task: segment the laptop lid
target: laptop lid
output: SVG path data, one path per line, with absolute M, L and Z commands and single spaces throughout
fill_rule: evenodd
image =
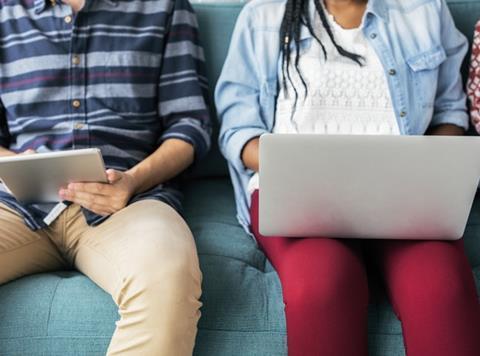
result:
M 260 137 L 260 168 L 259 227 L 260 233 L 266 236 L 358 238 L 407 239 L 457 239 L 462 237 L 477 188 L 480 175 L 480 139 L 476 137 L 411 136 L 320 135 L 298 134 L 271 134 Z

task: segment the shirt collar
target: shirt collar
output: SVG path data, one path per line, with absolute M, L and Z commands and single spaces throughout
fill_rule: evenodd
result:
M 385 0 L 368 0 L 367 7 L 365 13 L 365 17 L 371 14 L 379 18 L 385 22 L 388 22 L 388 10 L 385 3 Z M 304 24 L 301 28 L 300 40 L 306 39 L 312 37 L 311 33 Z M 310 19 L 315 19 L 316 8 L 313 0 L 310 0 L 309 9 L 309 13 Z
M 370 13 L 376 16 L 385 22 L 388 22 L 388 10 L 386 5 L 385 0 L 369 0 L 367 4 L 366 12 L 367 16 Z
M 34 10 L 36 14 L 39 14 L 45 10 L 48 6 L 52 6 L 52 0 L 34 0 Z M 101 0 L 113 6 L 117 5 L 118 0 Z M 65 1 L 61 0 L 54 0 L 58 3 L 62 3 Z

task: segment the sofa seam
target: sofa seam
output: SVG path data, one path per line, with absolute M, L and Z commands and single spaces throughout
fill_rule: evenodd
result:
M 241 227 L 238 223 L 234 222 L 222 221 L 205 221 L 205 219 L 201 217 L 191 217 L 185 219 L 191 223 L 195 223 L 196 221 L 194 220 L 198 220 L 200 221 L 196 223 L 199 223 L 203 225 L 206 223 L 210 224 L 223 225 L 237 227 L 241 229 Z
M 261 272 L 264 274 L 268 274 L 272 272 L 267 272 L 263 269 L 259 268 L 259 266 L 252 265 L 252 264 L 242 259 L 230 256 L 218 254 L 210 253 L 205 253 L 199 252 L 198 255 L 200 256 L 204 256 L 219 257 L 234 260 L 243 263 L 244 265 L 252 267 L 252 268 Z
M 59 278 L 55 286 L 52 297 L 50 303 L 49 311 L 48 312 L 48 316 L 46 324 L 46 335 L 44 336 L 50 337 L 49 333 L 50 327 L 51 316 L 53 307 L 53 303 L 55 299 L 58 288 L 61 283 L 62 283 L 63 279 L 61 278 Z

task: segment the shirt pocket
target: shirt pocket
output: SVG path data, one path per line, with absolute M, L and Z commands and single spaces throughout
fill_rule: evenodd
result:
M 446 52 L 443 47 L 439 45 L 432 48 L 424 52 L 409 57 L 405 60 L 409 69 L 409 78 L 413 84 L 415 93 L 414 97 L 419 99 L 423 108 L 430 108 L 434 107 L 437 90 L 439 73 L 440 67 L 447 58 Z
M 272 128 L 273 124 L 273 120 L 275 109 L 276 100 L 278 93 L 278 80 L 274 79 L 270 79 L 264 81 L 261 87 L 259 101 L 260 105 L 259 107 L 261 114 L 261 118 L 264 124 L 268 128 Z

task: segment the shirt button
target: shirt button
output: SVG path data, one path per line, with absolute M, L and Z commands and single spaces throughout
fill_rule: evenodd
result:
M 394 69 L 390 69 L 389 71 L 389 75 L 393 76 L 396 75 L 396 70 Z
M 402 117 L 402 118 L 406 116 L 408 114 L 404 111 L 400 112 L 400 117 Z
M 66 16 L 64 19 L 65 23 L 70 24 L 72 21 L 72 17 L 70 16 Z
M 371 35 L 370 33 L 370 38 L 373 39 L 374 39 L 378 36 L 377 35 L 376 33 L 372 33 Z
M 84 124 L 79 122 L 80 123 L 76 123 L 74 126 L 75 129 L 79 130 L 84 128 Z
M 81 104 L 79 100 L 75 100 L 72 102 L 72 106 L 75 108 L 79 108 L 81 105 Z
M 72 58 L 72 64 L 75 65 L 79 65 L 80 63 L 80 57 L 78 55 L 74 55 Z

